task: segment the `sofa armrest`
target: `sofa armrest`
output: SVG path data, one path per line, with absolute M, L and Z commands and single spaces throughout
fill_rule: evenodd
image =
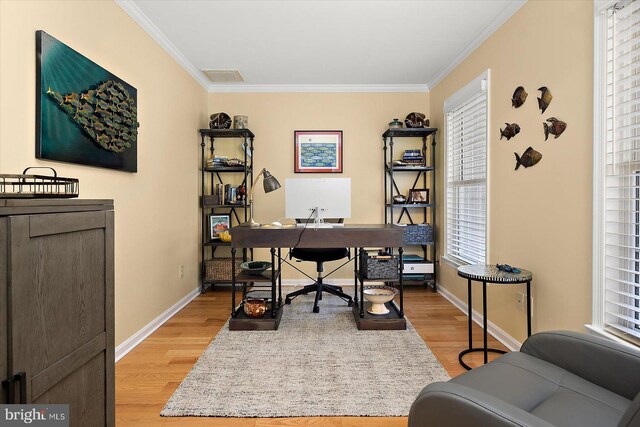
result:
M 610 340 L 586 334 L 566 331 L 551 331 L 535 334 L 528 338 L 521 347 L 520 351 L 560 367 L 586 380 L 631 400 L 640 392 L 640 351 L 635 351 Z
M 435 382 L 424 388 L 413 403 L 409 414 L 408 427 L 440 426 L 459 427 L 473 426 L 494 427 L 553 427 L 549 423 L 519 408 L 497 398 L 487 394 L 462 385 L 449 382 Z

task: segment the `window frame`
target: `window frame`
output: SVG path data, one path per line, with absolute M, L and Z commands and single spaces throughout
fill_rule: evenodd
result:
M 484 246 L 485 256 L 484 262 L 487 263 L 489 259 L 489 194 L 490 170 L 489 166 L 490 146 L 489 142 L 490 128 L 490 69 L 487 69 L 462 88 L 445 100 L 443 107 L 444 129 L 444 204 L 444 215 L 443 219 L 444 229 L 444 244 L 442 260 L 447 264 L 455 268 L 464 265 L 468 265 L 469 262 L 449 253 L 448 251 L 449 243 L 448 207 L 449 203 L 449 184 L 448 180 L 449 166 L 449 137 L 448 120 L 447 116 L 450 111 L 463 104 L 481 92 L 484 92 L 486 96 L 485 103 L 486 116 L 485 133 L 485 169 L 486 173 L 485 182 L 485 236 Z
M 608 26 L 607 11 L 616 4 L 617 0 L 595 0 L 594 5 L 594 81 L 593 104 L 593 185 L 592 216 L 593 220 L 592 229 L 592 316 L 591 323 L 585 325 L 588 331 L 595 335 L 605 337 L 627 346 L 638 349 L 638 346 L 624 339 L 605 330 L 605 294 L 606 290 L 605 279 L 606 258 L 605 249 L 605 191 L 607 112 L 606 102 L 607 98 L 607 34 Z

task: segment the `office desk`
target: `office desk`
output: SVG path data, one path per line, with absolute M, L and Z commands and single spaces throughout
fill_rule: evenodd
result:
M 236 249 L 241 248 L 269 248 L 271 252 L 272 271 L 271 278 L 272 285 L 271 292 L 271 321 L 266 323 L 262 328 L 255 325 L 249 325 L 246 320 L 242 326 L 233 320 L 242 315 L 242 307 L 237 308 L 235 300 L 235 287 L 237 282 L 251 281 L 245 277 L 237 278 L 234 273 L 232 280 L 232 310 L 230 322 L 230 329 L 277 329 L 282 310 L 281 277 L 282 264 L 280 248 L 308 248 L 347 247 L 362 251 L 364 247 L 397 248 L 402 258 L 403 228 L 389 224 L 356 225 L 348 224 L 339 227 L 314 229 L 311 225 L 305 229 L 300 227 L 251 227 L 246 223 L 232 228 L 231 233 L 233 237 L 231 248 L 232 262 L 235 266 Z M 365 318 L 364 305 L 358 302 L 357 287 L 359 273 L 354 280 L 356 288 L 354 307 L 359 309 L 359 318 Z M 400 274 L 399 298 L 400 306 L 398 316 L 404 320 L 402 283 Z M 360 279 L 360 297 L 359 301 L 363 302 L 363 285 Z M 356 252 L 354 272 L 358 273 L 357 262 L 358 256 Z M 278 283 L 278 298 L 276 302 L 276 279 Z M 278 254 L 277 269 L 276 267 L 276 247 Z

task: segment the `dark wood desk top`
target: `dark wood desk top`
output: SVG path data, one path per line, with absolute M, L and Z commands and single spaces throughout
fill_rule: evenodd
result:
M 313 229 L 312 224 L 305 229 L 301 227 L 251 227 L 246 223 L 232 228 L 232 247 L 241 248 L 279 248 L 294 247 L 305 248 L 348 247 L 401 247 L 403 243 L 403 228 L 389 224 L 372 224 L 362 225 L 346 224 L 340 227 Z

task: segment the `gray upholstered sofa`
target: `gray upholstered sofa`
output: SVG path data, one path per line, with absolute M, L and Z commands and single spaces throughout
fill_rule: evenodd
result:
M 540 426 L 605 427 L 609 426 L 640 427 L 640 352 L 605 339 L 577 333 L 557 331 L 536 334 L 527 339 L 519 352 L 508 353 L 485 365 L 465 373 L 447 382 L 433 383 L 422 390 L 411 407 L 408 427 L 439 426 Z

